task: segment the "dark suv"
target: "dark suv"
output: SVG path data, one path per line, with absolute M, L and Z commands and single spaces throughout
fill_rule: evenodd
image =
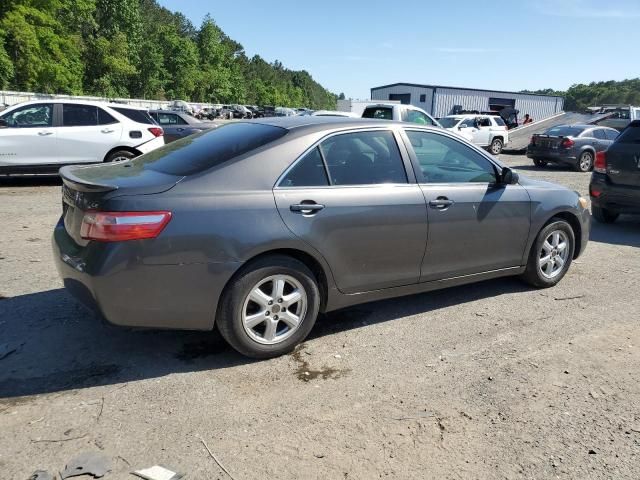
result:
M 589 189 L 592 203 L 592 212 L 595 219 L 603 223 L 613 223 L 621 213 L 640 214 L 640 119 L 630 123 L 606 151 L 598 152 L 595 163 Z

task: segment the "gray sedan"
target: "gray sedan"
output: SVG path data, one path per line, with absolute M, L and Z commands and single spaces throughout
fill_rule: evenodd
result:
M 309 116 L 239 122 L 183 139 L 131 161 L 110 165 L 61 168 L 63 183 L 63 214 L 54 232 L 54 253 L 59 273 L 70 292 L 116 325 L 203 330 L 217 329 L 238 352 L 257 358 L 273 357 L 290 351 L 310 333 L 319 312 L 326 312 L 360 303 L 516 274 L 536 288 L 551 287 L 560 281 L 587 244 L 591 220 L 585 199 L 563 187 L 522 177 L 482 150 L 443 129 L 384 121 Z
M 590 125 L 561 125 L 550 128 L 543 134 L 534 134 L 527 149 L 527 156 L 533 160 L 536 166 L 543 167 L 550 163 L 557 163 L 567 165 L 581 172 L 587 172 L 592 171 L 597 153 L 606 150 L 613 142 L 620 133 L 615 129 Z
M 190 135 L 218 127 L 218 125 L 212 122 L 206 122 L 199 120 L 184 112 L 157 110 L 150 110 L 149 113 L 156 122 L 163 128 L 165 141 L 166 143 L 170 143 L 180 138 L 186 137 Z

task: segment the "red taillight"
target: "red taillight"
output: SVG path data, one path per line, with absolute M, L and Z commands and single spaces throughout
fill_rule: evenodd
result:
M 162 128 L 158 127 L 150 127 L 152 128 L 148 128 L 149 132 L 153 134 L 156 138 L 157 137 L 163 136 L 164 132 Z
M 570 148 L 574 146 L 575 144 L 575 143 L 572 139 L 568 138 L 564 138 L 566 139 L 563 139 L 560 145 L 563 148 Z
M 137 212 L 109 212 L 87 211 L 84 216 L 81 226 L 81 238 L 88 240 L 94 240 L 108 242 L 149 239 L 157 237 L 165 227 L 172 217 L 171 212 L 165 211 Z
M 607 166 L 606 153 L 605 151 L 601 151 L 596 153 L 596 158 L 594 164 L 594 171 L 600 173 L 606 174 L 607 172 Z
M 594 187 L 592 185 L 590 188 L 590 195 L 595 198 L 601 197 L 600 196 L 602 192 Z

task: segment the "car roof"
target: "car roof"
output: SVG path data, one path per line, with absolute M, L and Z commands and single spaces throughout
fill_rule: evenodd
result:
M 361 118 L 330 116 L 315 116 L 307 115 L 305 116 L 277 117 L 272 117 L 260 119 L 247 120 L 244 122 L 263 124 L 283 128 L 301 133 L 334 129 L 360 128 L 375 127 L 396 127 L 400 125 L 413 128 L 424 128 L 439 131 L 444 131 L 439 127 L 434 127 L 426 125 L 388 120 Z

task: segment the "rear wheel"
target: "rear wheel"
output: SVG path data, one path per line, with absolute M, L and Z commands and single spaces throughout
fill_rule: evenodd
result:
M 108 154 L 104 161 L 105 163 L 113 162 L 118 162 L 127 161 L 133 159 L 136 155 L 130 151 L 124 150 L 119 150 Z
M 593 153 L 589 151 L 584 151 L 580 156 L 576 165 L 576 170 L 585 173 L 590 171 L 593 167 L 594 161 L 594 157 Z
M 302 263 L 292 258 L 278 255 L 261 259 L 252 264 L 239 274 L 224 294 L 216 321 L 218 329 L 227 342 L 235 349 L 246 356 L 262 359 L 276 357 L 289 352 L 298 344 L 303 341 L 311 330 L 317 318 L 320 302 L 320 295 L 316 280 L 312 272 Z
M 548 164 L 549 163 L 545 160 L 538 158 L 534 158 L 533 161 L 535 166 L 541 168 L 543 168 L 547 166 Z
M 540 231 L 531 249 L 526 269 L 521 278 L 532 286 L 539 288 L 547 288 L 556 285 L 565 275 L 572 261 L 575 247 L 575 235 L 570 225 L 564 220 L 556 219 Z
M 603 223 L 612 223 L 616 221 L 619 216 L 619 214 L 603 208 L 594 206 L 592 204 L 592 215 L 598 222 Z
M 504 145 L 502 139 L 498 138 L 494 138 L 491 143 L 489 150 L 494 155 L 499 155 L 502 151 Z

